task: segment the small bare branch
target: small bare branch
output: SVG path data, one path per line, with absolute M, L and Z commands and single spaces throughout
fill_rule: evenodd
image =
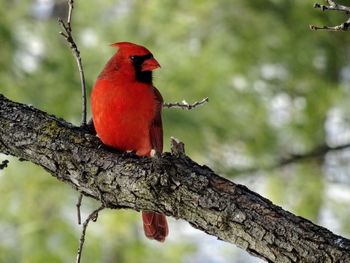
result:
M 190 110 L 195 108 L 201 106 L 209 101 L 208 97 L 205 98 L 200 101 L 197 101 L 191 104 L 184 100 L 180 103 L 181 102 L 169 103 L 164 103 L 163 106 L 165 108 L 177 108 Z
M 331 10 L 335 11 L 344 12 L 349 15 L 350 13 L 350 7 L 338 4 L 335 1 L 331 0 L 327 0 L 325 1 L 329 4 L 327 5 L 322 5 L 318 3 L 314 3 L 314 8 L 318 8 L 322 10 L 322 11 Z M 317 30 L 336 31 L 346 31 L 349 29 L 350 25 L 350 16 L 345 22 L 339 25 L 333 26 L 319 26 L 311 25 L 309 26 L 311 30 Z
M 271 170 L 283 167 L 288 165 L 302 162 L 307 160 L 319 158 L 325 156 L 327 153 L 332 152 L 340 151 L 345 149 L 350 148 L 350 143 L 348 143 L 341 145 L 332 147 L 325 144 L 317 147 L 308 152 L 301 154 L 291 154 L 287 157 L 279 159 L 276 163 L 271 164 L 263 166 L 255 167 L 250 167 L 243 169 L 234 171 L 236 175 L 255 173 L 261 170 Z
M 74 0 L 68 0 L 68 5 L 69 9 L 68 11 L 67 22 L 68 28 L 72 29 L 71 28 L 71 25 L 72 13 L 74 6 Z
M 63 36 L 67 41 L 68 37 L 64 32 L 60 31 L 59 34 Z
M 68 13 L 67 20 L 66 24 L 61 18 L 58 19 L 58 23 L 60 24 L 63 29 L 64 32 L 59 32 L 59 34 L 63 36 L 68 44 L 72 52 L 77 64 L 79 72 L 81 82 L 82 98 L 82 115 L 81 126 L 86 126 L 87 121 L 86 119 L 87 113 L 86 90 L 85 78 L 84 73 L 82 61 L 80 54 L 80 52 L 76 44 L 72 34 L 71 19 L 72 21 L 72 13 L 74 5 L 74 0 L 68 0 Z
M 68 13 L 66 23 L 59 17 L 58 22 L 64 30 L 58 33 L 63 36 L 66 41 L 69 45 L 77 64 L 79 72 L 81 84 L 82 98 L 82 115 L 81 126 L 86 128 L 87 124 L 87 109 L 86 88 L 85 79 L 82 61 L 79 50 L 75 41 L 72 34 L 72 29 L 71 24 L 74 5 L 74 0 L 67 0 L 68 4 Z M 77 262 L 80 262 L 81 252 L 85 237 L 85 233 L 87 225 L 90 220 L 88 217 L 88 220 L 84 223 L 82 237 L 80 240 L 80 246 L 78 251 Z M 83 197 L 82 193 L 79 194 L 77 205 L 76 203 L 77 211 L 77 216 L 79 226 L 81 223 L 81 214 L 80 209 Z
M 96 222 L 98 215 L 99 212 L 105 208 L 104 204 L 103 206 L 102 204 L 101 206 L 93 211 L 87 218 L 83 224 L 82 232 L 81 234 L 78 251 L 77 254 L 76 263 L 80 263 L 83 247 L 84 246 L 86 230 L 90 221 Z
M 325 1 L 329 4 L 327 5 L 322 5 L 318 3 L 316 3 L 314 4 L 314 8 L 318 8 L 322 10 L 323 11 L 330 10 L 346 12 L 348 15 L 350 12 L 350 7 L 338 4 L 335 1 L 331 0 L 327 0 Z
M 80 226 L 81 222 L 81 210 L 80 210 L 83 197 L 83 195 L 81 192 L 78 198 L 78 201 L 76 205 L 77 211 L 77 217 L 78 223 Z
M 347 21 L 339 25 L 335 26 L 321 26 L 321 27 L 313 25 L 310 25 L 310 29 L 313 30 L 318 30 L 335 31 L 347 31 L 349 29 L 350 23 L 350 19 L 347 20 Z

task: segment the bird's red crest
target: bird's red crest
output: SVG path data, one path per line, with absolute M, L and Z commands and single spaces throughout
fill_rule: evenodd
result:
M 148 49 L 140 45 L 135 44 L 130 42 L 116 42 L 118 43 L 111 44 L 111 46 L 119 48 L 119 52 L 135 55 L 141 56 L 146 55 L 151 53 Z

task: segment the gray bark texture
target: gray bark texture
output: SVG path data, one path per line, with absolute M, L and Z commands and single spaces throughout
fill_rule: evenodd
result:
M 334 234 L 326 229 L 284 210 L 270 201 L 242 185 L 236 184 L 215 174 L 210 168 L 198 164 L 185 156 L 176 156 L 166 153 L 157 158 L 142 158 L 129 154 L 116 152 L 103 146 L 97 137 L 80 128 L 30 106 L 13 102 L 0 95 L 0 153 L 8 154 L 34 163 L 46 169 L 51 175 L 68 184 L 85 195 L 101 201 L 106 207 L 114 209 L 126 208 L 136 210 L 151 210 L 188 221 L 192 226 L 216 237 L 221 240 L 232 243 L 254 255 L 264 259 L 269 262 L 350 262 L 350 240 Z

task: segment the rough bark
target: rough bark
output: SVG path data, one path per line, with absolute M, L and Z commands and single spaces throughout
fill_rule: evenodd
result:
M 55 177 L 87 195 L 100 201 L 110 208 L 127 208 L 135 210 L 151 210 L 188 221 L 192 226 L 218 238 L 236 245 L 254 255 L 262 258 L 269 262 L 350 262 L 350 240 L 334 234 L 328 230 L 282 209 L 263 197 L 243 186 L 232 182 L 217 175 L 208 167 L 199 165 L 187 157 L 176 157 L 166 152 L 158 159 L 136 157 L 131 154 L 124 154 L 113 152 L 102 145 L 95 136 L 60 119 L 29 106 L 13 102 L 0 95 L 0 152 L 18 157 L 40 165 Z

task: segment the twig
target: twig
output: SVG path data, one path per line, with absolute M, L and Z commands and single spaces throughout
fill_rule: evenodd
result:
M 328 153 L 329 152 L 334 151 L 338 151 L 343 150 L 350 147 L 350 143 L 346 143 L 348 144 L 345 144 L 333 147 L 326 145 L 322 145 L 304 154 L 298 154 L 292 155 L 288 158 L 285 158 L 281 159 L 279 163 L 275 164 L 272 168 L 275 168 L 279 166 L 282 166 L 297 162 L 298 161 L 303 161 L 312 158 L 316 158 L 321 157 Z
M 181 102 L 169 103 L 164 103 L 163 106 L 165 108 L 177 108 L 190 110 L 195 108 L 199 106 L 201 106 L 209 101 L 208 97 L 205 98 L 200 101 L 197 101 L 191 104 L 190 104 L 184 100 L 180 103 Z
M 87 120 L 86 116 L 87 116 L 86 88 L 84 72 L 80 52 L 76 44 L 72 34 L 71 21 L 72 17 L 72 13 L 74 6 L 74 0 L 68 0 L 68 6 L 69 8 L 68 13 L 67 20 L 66 24 L 62 19 L 63 18 L 59 18 L 58 21 L 62 28 L 63 28 L 64 32 L 59 32 L 65 39 L 69 45 L 72 51 L 72 52 L 77 64 L 80 76 L 81 83 L 82 97 L 82 115 L 81 126 L 86 126 Z
M 82 113 L 81 126 L 86 128 L 87 124 L 87 111 L 86 92 L 86 88 L 85 79 L 82 61 L 79 50 L 76 44 L 72 34 L 72 29 L 71 25 L 73 8 L 74 8 L 74 0 L 68 0 L 68 12 L 66 24 L 60 17 L 58 20 L 59 23 L 65 32 L 59 32 L 65 39 L 69 45 L 77 64 L 79 72 L 81 84 L 82 98 Z M 77 205 L 76 203 L 77 211 L 77 216 L 79 226 L 81 223 L 81 213 L 80 209 L 83 197 L 82 193 L 79 194 Z M 84 241 L 84 237 L 83 238 L 83 242 L 81 239 L 80 242 L 82 243 L 79 248 L 78 253 L 77 262 L 80 262 L 81 252 Z M 83 234 L 85 237 L 85 233 L 87 225 L 90 219 L 84 223 Z M 86 222 L 86 226 L 85 225 Z
M 282 158 L 278 161 L 276 163 L 259 167 L 252 167 L 240 170 L 237 170 L 235 173 L 236 175 L 241 174 L 247 174 L 256 172 L 260 170 L 271 170 L 285 166 L 291 164 L 304 161 L 309 159 L 321 157 L 328 153 L 328 152 L 337 151 L 343 150 L 347 148 L 350 148 L 350 143 L 346 144 L 333 147 L 331 147 L 327 145 L 322 145 L 306 153 L 302 154 L 293 154 L 286 158 Z
M 350 17 L 347 21 L 339 25 L 335 26 L 321 26 L 310 25 L 310 29 L 313 30 L 318 30 L 335 31 L 347 31 L 349 29 L 350 25 Z
M 314 8 L 319 8 L 323 11 L 328 10 L 340 11 L 345 12 L 348 14 L 350 13 L 350 7 L 338 4 L 335 1 L 331 0 L 327 0 L 325 1 L 329 4 L 327 5 L 322 5 L 318 3 L 316 3 L 314 4 Z
M 329 4 L 327 5 L 322 5 L 318 3 L 314 3 L 314 8 L 318 8 L 322 10 L 323 11 L 330 10 L 344 12 L 349 15 L 350 13 L 350 7 L 338 4 L 335 1 L 331 0 L 327 0 L 325 1 Z M 318 30 L 337 31 L 346 31 L 349 29 L 350 25 L 350 16 L 345 22 L 339 25 L 333 26 L 320 26 L 310 25 L 310 29 L 313 30 Z
M 1 164 L 0 165 L 0 170 L 2 170 L 6 168 L 7 168 L 9 161 L 7 160 L 3 160 Z
M 77 204 L 76 203 L 77 213 L 78 224 L 80 225 L 81 223 L 81 212 L 80 208 L 81 206 L 83 195 L 84 194 L 80 193 Z
M 86 230 L 90 221 L 96 222 L 98 215 L 99 212 L 105 208 L 104 204 L 103 206 L 102 204 L 101 206 L 92 212 L 87 218 L 83 224 L 82 232 L 80 238 L 79 246 L 76 261 L 76 263 L 80 263 L 83 247 L 85 240 L 85 236 Z

